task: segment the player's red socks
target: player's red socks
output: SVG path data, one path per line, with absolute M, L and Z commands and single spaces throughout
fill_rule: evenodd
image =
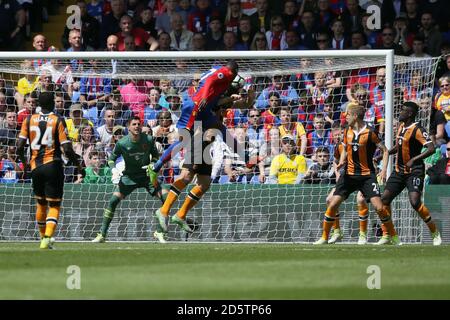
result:
M 429 229 L 432 233 L 436 232 L 436 226 L 434 222 L 433 222 L 429 211 L 427 207 L 422 203 L 420 207 L 417 210 L 420 216 L 427 225 Z
M 360 228 L 360 232 L 364 232 L 365 233 L 367 232 L 368 216 L 369 209 L 366 203 L 358 203 L 357 208 L 358 206 L 359 224 Z
M 37 223 L 39 228 L 39 231 L 41 238 L 44 237 L 46 229 L 46 224 L 47 212 L 48 204 L 44 205 L 37 203 L 36 218 Z
M 190 191 L 187 196 L 185 200 L 185 201 L 180 209 L 177 214 L 179 218 L 183 219 L 184 220 L 188 211 L 194 207 L 198 202 L 205 192 L 204 192 L 200 186 L 194 186 Z
M 178 179 L 171 185 L 170 190 L 164 203 L 160 210 L 163 216 L 168 216 L 169 213 L 171 208 L 181 192 L 186 186 L 186 185 L 183 179 Z

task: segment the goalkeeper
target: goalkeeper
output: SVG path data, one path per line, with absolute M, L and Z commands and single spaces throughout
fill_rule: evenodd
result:
M 101 229 L 97 236 L 92 242 L 99 243 L 105 242 L 108 230 L 118 204 L 137 188 L 145 188 L 149 194 L 158 198 L 164 203 L 165 196 L 157 180 L 157 176 L 151 169 L 153 164 L 150 161 L 155 161 L 160 157 L 154 141 L 152 137 L 142 133 L 141 121 L 139 117 L 132 117 L 128 122 L 128 135 L 120 139 L 117 143 L 108 161 L 108 165 L 112 168 L 113 177 L 112 180 L 116 181 L 120 178 L 108 206 L 104 211 L 103 219 Z M 119 169 L 115 168 L 115 162 L 119 157 L 123 158 L 125 165 L 123 173 L 119 172 Z M 153 235 L 161 242 L 165 242 L 164 233 L 156 231 Z

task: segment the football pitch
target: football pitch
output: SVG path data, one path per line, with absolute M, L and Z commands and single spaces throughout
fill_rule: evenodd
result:
M 341 245 L 319 246 L 292 244 L 207 244 L 179 243 L 162 245 L 153 243 L 108 243 L 102 244 L 80 243 L 57 243 L 54 250 L 39 250 L 39 243 L 22 243 L 0 242 L 0 299 L 450 299 L 450 246 L 406 245 L 399 247 Z

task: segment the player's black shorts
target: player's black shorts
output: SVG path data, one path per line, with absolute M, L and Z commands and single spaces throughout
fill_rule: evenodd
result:
M 409 192 L 417 192 L 421 194 L 423 190 L 424 184 L 424 171 L 419 171 L 413 172 L 409 174 L 405 174 L 394 171 L 390 176 L 387 181 L 385 188 L 386 191 L 387 189 L 390 193 L 390 198 L 393 199 L 402 192 L 405 187 L 407 188 Z
M 205 141 L 198 143 L 194 143 L 195 137 L 192 141 L 190 149 L 186 149 L 185 161 L 182 167 L 186 169 L 190 170 L 194 172 L 194 174 L 211 176 L 212 170 L 212 162 L 210 150 L 211 142 Z
M 340 176 L 339 180 L 337 181 L 336 188 L 334 195 L 343 196 L 344 200 L 348 198 L 349 195 L 358 190 L 361 191 L 365 199 L 368 201 L 373 197 L 380 196 L 380 191 L 376 176 L 375 174 L 370 175 L 366 176 L 354 176 L 345 174 Z
M 34 169 L 31 174 L 32 179 L 32 183 L 33 189 L 35 196 L 48 199 L 48 201 L 56 199 L 62 199 L 63 195 L 64 183 L 64 171 L 62 162 L 58 161 L 53 161 L 53 162 L 46 164 L 40 166 Z

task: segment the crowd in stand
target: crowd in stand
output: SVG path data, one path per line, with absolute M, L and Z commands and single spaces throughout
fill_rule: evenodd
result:
M 450 178 L 450 161 L 438 160 L 450 156 L 450 33 L 447 1 L 405 0 L 400 1 L 336 0 L 231 0 L 227 1 L 195 0 L 142 1 L 138 0 L 74 1 L 81 9 L 81 29 L 64 30 L 60 43 L 48 43 L 44 33 L 33 37 L 33 46 L 36 51 L 78 51 L 101 50 L 111 51 L 296 50 L 393 49 L 396 54 L 420 58 L 440 56 L 434 84 L 423 85 L 431 70 L 431 60 L 426 60 L 404 76 L 396 74 L 394 81 L 396 103 L 413 100 L 431 113 L 429 130 L 437 146 L 436 153 L 428 162 L 431 183 L 443 183 L 435 176 L 444 173 Z M 248 110 L 225 108 L 217 112 L 237 140 L 246 146 L 251 157 L 259 159 L 254 165 L 249 165 L 219 139 L 213 144 L 213 181 L 219 183 L 334 183 L 335 177 L 333 166 L 334 153 L 345 124 L 345 108 L 350 101 L 366 107 L 365 121 L 376 128 L 380 134 L 384 134 L 385 67 L 348 70 L 248 78 L 241 94 L 249 90 L 256 90 L 254 106 Z M 66 64 L 60 61 L 40 59 L 21 63 L 18 81 L 5 72 L 0 79 L 0 183 L 29 181 L 29 175 L 15 154 L 16 136 L 25 117 L 40 110 L 36 103 L 39 92 L 50 91 L 55 93 L 55 112 L 65 118 L 69 136 L 74 144 L 74 149 L 82 158 L 87 173 L 84 177 L 71 166 L 66 169 L 66 182 L 81 183 L 111 183 L 111 173 L 104 165 L 116 142 L 126 133 L 126 122 L 133 114 L 141 117 L 145 132 L 156 139 L 161 152 L 178 138 L 176 126 L 184 100 L 196 91 L 201 75 L 197 73 L 187 80 L 148 79 L 144 80 L 98 77 L 99 70 L 98 61 L 73 60 Z M 0 4 L 0 17 L 7 14 L 12 26 L 23 27 L 31 17 L 31 7 L 41 1 L 2 0 Z M 277 170 L 284 153 L 288 157 L 294 154 L 297 165 L 296 179 L 286 182 L 279 178 Z M 164 182 L 170 183 L 179 172 L 183 157 L 183 151 L 168 163 L 161 172 Z M 377 30 L 371 27 L 371 14 L 365 12 L 369 6 L 380 2 L 382 22 Z M 21 48 L 11 47 L 14 30 L 4 30 L 1 50 Z M 112 61 L 112 73 L 120 68 L 120 61 Z M 333 59 L 324 59 L 323 64 L 332 65 Z M 301 64 L 306 67 L 310 61 L 302 58 Z

